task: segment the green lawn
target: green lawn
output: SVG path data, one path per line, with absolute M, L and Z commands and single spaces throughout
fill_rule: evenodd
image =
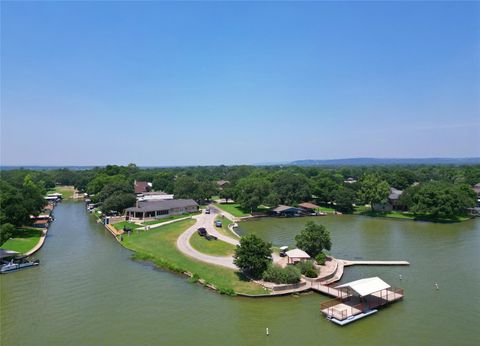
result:
M 466 215 L 460 215 L 449 218 L 443 218 L 433 217 L 430 215 L 416 215 L 412 213 L 408 212 L 394 211 L 387 212 L 373 211 L 368 207 L 360 206 L 355 209 L 355 214 L 376 217 L 383 217 L 401 219 L 405 219 L 422 221 L 426 221 L 444 223 L 458 222 L 465 221 L 471 219 L 471 217 Z
M 318 212 L 322 212 L 331 213 L 335 212 L 335 209 L 330 207 L 320 207 L 315 210 Z
M 145 225 L 152 225 L 164 222 L 173 220 L 187 217 L 199 214 L 201 212 L 196 212 L 194 213 L 186 213 L 182 215 L 175 215 L 159 219 L 156 220 L 146 221 L 141 224 Z
M 32 249 L 39 241 L 42 235 L 42 231 L 34 228 L 24 228 L 20 229 L 16 229 L 14 233 L 13 237 L 6 241 L 0 248 L 16 251 L 21 253 L 25 253 Z
M 142 232 L 138 234 L 133 233 L 131 236 L 124 236 L 123 246 L 137 252 L 134 257 L 137 259 L 150 261 L 160 267 L 179 272 L 183 272 L 187 271 L 215 286 L 221 291 L 229 293 L 232 290 L 236 292 L 252 294 L 260 294 L 266 292 L 261 286 L 242 278 L 239 274 L 232 270 L 218 266 L 208 264 L 194 260 L 182 254 L 176 247 L 176 240 L 182 232 L 195 223 L 195 220 L 186 220 L 156 228 L 146 232 Z
M 118 230 L 120 230 L 124 228 L 124 226 L 133 230 L 140 227 L 143 227 L 141 226 L 128 221 L 124 221 L 117 223 L 113 224 L 114 227 Z
M 250 215 L 250 213 L 245 211 L 241 209 L 239 204 L 235 203 L 223 203 L 222 204 L 218 204 L 214 205 L 216 206 L 222 210 L 227 212 L 231 214 L 236 217 L 241 217 Z
M 231 238 L 239 240 L 238 239 L 238 237 L 233 233 L 232 233 L 228 227 L 231 223 L 232 225 L 232 221 L 226 217 L 218 216 L 217 216 L 215 220 L 219 220 L 222 221 L 222 227 L 216 227 L 216 230 L 220 233 Z
M 73 197 L 74 193 L 74 187 L 72 186 L 56 186 L 55 188 L 47 192 L 47 194 L 54 193 L 61 193 L 64 200 L 65 199 L 69 199 Z
M 208 240 L 204 237 L 202 237 L 196 233 L 190 238 L 190 243 L 194 249 L 198 251 L 209 255 L 218 256 L 224 256 L 233 255 L 235 248 L 235 246 L 220 240 Z

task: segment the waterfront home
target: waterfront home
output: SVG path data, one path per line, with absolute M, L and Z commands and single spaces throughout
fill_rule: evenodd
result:
M 168 194 L 162 191 L 151 191 L 149 192 L 144 192 L 140 194 L 137 194 L 137 200 L 141 201 L 158 200 L 169 200 L 174 199 L 174 195 L 172 194 Z
M 37 228 L 48 228 L 50 223 L 50 219 L 35 219 L 35 220 L 32 225 L 32 227 Z
M 135 179 L 134 184 L 134 193 L 137 194 L 141 194 L 145 192 L 148 192 L 152 190 L 152 184 L 151 182 L 141 181 L 136 181 Z
M 384 203 L 377 203 L 373 204 L 373 210 L 377 211 L 388 212 L 394 210 L 404 210 L 407 208 L 401 203 L 400 198 L 403 192 L 404 191 L 393 188 L 390 188 L 390 192 L 387 201 Z
M 48 196 L 46 197 L 56 197 L 58 199 L 63 199 L 63 195 L 60 193 L 51 193 L 46 195 Z
M 230 181 L 224 180 L 218 180 L 220 181 L 216 181 L 216 183 L 220 189 L 222 189 L 230 184 Z
M 316 210 L 319 208 L 321 208 L 317 205 L 312 203 L 306 202 L 302 203 L 301 203 L 297 206 L 306 214 L 315 214 L 316 216 Z
M 305 251 L 297 248 L 285 252 L 287 259 L 287 264 L 294 264 L 301 261 L 305 261 L 311 258 L 310 257 Z
M 270 214 L 274 216 L 300 216 L 302 210 L 299 208 L 283 205 L 279 205 L 279 206 L 275 208 L 270 210 Z
M 147 220 L 158 219 L 174 215 L 179 215 L 198 211 L 198 205 L 193 199 L 173 199 L 169 200 L 137 201 L 136 206 L 125 209 L 125 215 L 126 219 L 132 219 Z
M 62 199 L 57 196 L 45 196 L 44 198 L 47 202 L 55 204 L 61 200 Z

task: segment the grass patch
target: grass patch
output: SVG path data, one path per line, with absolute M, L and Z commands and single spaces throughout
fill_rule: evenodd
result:
M 164 222 L 174 220 L 191 216 L 196 215 L 202 213 L 200 212 L 196 212 L 194 213 L 187 213 L 180 215 L 174 215 L 167 217 L 159 219 L 148 221 L 143 222 L 142 224 L 145 225 L 153 225 Z
M 61 193 L 64 200 L 65 199 L 70 199 L 73 197 L 74 193 L 74 187 L 72 186 L 56 186 L 55 188 L 47 192 L 47 194 L 56 193 Z
M 335 209 L 330 207 L 321 207 L 314 209 L 318 212 L 334 213 L 335 211 Z
M 233 255 L 235 249 L 234 245 L 224 242 L 220 240 L 211 240 L 209 241 L 203 237 L 201 237 L 198 233 L 194 233 L 190 239 L 190 243 L 194 249 L 198 251 L 209 255 L 218 256 L 226 256 Z
M 21 228 L 14 231 L 13 237 L 6 241 L 0 248 L 16 251 L 21 253 L 25 253 L 32 249 L 39 241 L 43 233 L 42 231 L 34 228 Z
M 217 216 L 216 216 L 215 220 L 219 220 L 222 221 L 222 227 L 218 227 L 214 226 L 218 232 L 233 239 L 234 239 L 238 240 L 239 238 L 233 233 L 232 233 L 228 227 L 229 225 L 233 223 L 231 220 L 226 217 L 223 217 L 219 215 Z
M 124 228 L 125 227 L 129 228 L 133 230 L 137 228 L 142 227 L 141 225 L 138 225 L 134 223 L 127 221 L 123 221 L 118 223 L 113 224 L 114 227 L 118 230 L 120 230 Z
M 123 246 L 137 252 L 134 256 L 135 259 L 151 261 L 158 266 L 164 268 L 180 273 L 187 272 L 195 274 L 205 282 L 213 284 L 220 292 L 229 293 L 233 291 L 241 293 L 256 294 L 262 294 L 266 291 L 260 286 L 244 278 L 236 272 L 230 269 L 197 261 L 182 254 L 176 247 L 176 241 L 180 234 L 195 223 L 195 220 L 187 220 L 166 225 L 146 232 L 134 233 L 130 236 L 124 236 Z
M 460 215 L 447 218 L 435 217 L 428 215 L 416 215 L 410 212 L 393 211 L 385 212 L 377 211 L 373 211 L 366 207 L 362 206 L 356 208 L 355 214 L 374 217 L 382 217 L 398 219 L 403 219 L 420 221 L 424 221 L 442 223 L 447 223 L 460 222 L 465 221 L 471 219 L 471 217 L 467 215 Z
M 231 214 L 236 217 L 241 217 L 250 215 L 250 213 L 241 209 L 240 205 L 236 203 L 224 203 L 220 204 L 216 204 L 216 206 L 222 210 Z

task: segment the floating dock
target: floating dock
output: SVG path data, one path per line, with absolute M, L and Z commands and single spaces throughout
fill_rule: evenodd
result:
M 375 309 L 373 309 L 350 317 L 344 320 L 339 320 L 333 317 L 327 317 L 329 320 L 337 324 L 342 326 L 358 320 L 362 318 L 366 317 L 379 311 Z

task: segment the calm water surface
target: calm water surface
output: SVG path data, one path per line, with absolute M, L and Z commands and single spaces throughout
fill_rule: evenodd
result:
M 317 294 L 259 300 L 225 297 L 211 292 L 176 275 L 131 261 L 131 253 L 117 244 L 85 211 L 82 203 L 63 203 L 55 209 L 56 219 L 51 228 L 45 245 L 36 256 L 42 261 L 39 267 L 1 276 L 1 345 L 262 345 L 340 344 L 399 345 L 475 345 L 479 343 L 480 300 L 478 294 L 480 287 L 480 220 L 448 225 L 377 219 L 351 216 L 313 218 L 331 230 L 334 246 L 331 254 L 343 258 L 409 260 L 411 267 L 359 267 L 347 269 L 344 281 L 377 275 L 393 285 L 406 288 L 406 298 L 368 318 L 343 328 L 326 321 L 319 312 L 319 302 L 328 299 Z M 253 232 L 277 245 L 290 245 L 307 219 L 266 219 L 241 223 L 241 233 Z M 433 290 L 433 281 L 439 282 L 440 291 Z M 265 327 L 269 327 L 271 336 L 265 337 Z

